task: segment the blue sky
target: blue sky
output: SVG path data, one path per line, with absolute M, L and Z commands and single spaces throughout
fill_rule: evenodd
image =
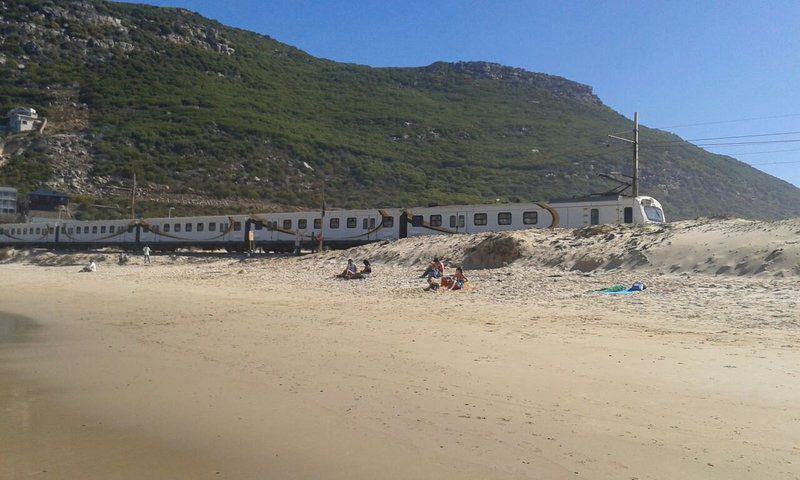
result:
M 374 0 L 358 1 L 248 0 L 154 0 L 136 3 L 187 8 L 229 25 L 265 34 L 319 57 L 374 66 L 421 66 L 437 61 L 485 60 L 561 76 L 590 85 L 604 102 L 628 117 L 637 109 L 643 125 L 670 130 L 687 139 L 800 131 L 800 2 L 706 1 L 623 2 L 535 1 Z M 728 154 L 754 165 L 769 162 L 798 162 L 755 166 L 800 187 L 800 134 L 719 141 L 775 141 L 771 143 L 709 148 L 713 152 Z M 670 126 L 758 118 L 757 120 L 685 127 Z

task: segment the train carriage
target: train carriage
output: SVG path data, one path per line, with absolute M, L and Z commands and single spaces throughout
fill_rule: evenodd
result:
M 139 244 L 146 244 L 155 250 L 173 250 L 179 248 L 194 247 L 208 249 L 241 249 L 244 239 L 244 229 L 248 217 L 244 215 L 234 215 L 228 216 L 219 215 L 213 216 L 157 218 L 144 219 L 140 223 Z
M 292 250 L 297 232 L 301 232 L 302 244 L 307 249 L 321 232 L 327 246 L 339 248 L 349 247 L 381 240 L 397 238 L 396 218 L 399 214 L 399 209 L 373 209 L 371 210 L 335 210 L 327 211 L 323 219 L 321 212 L 299 212 L 259 214 L 251 217 L 254 227 L 254 239 L 257 245 L 272 249 Z

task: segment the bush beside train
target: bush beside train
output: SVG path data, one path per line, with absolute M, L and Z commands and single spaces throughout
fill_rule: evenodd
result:
M 534 228 L 579 228 L 592 225 L 664 223 L 665 219 L 661 204 L 651 197 L 635 197 L 612 196 L 551 201 L 546 203 L 528 203 L 433 206 L 429 207 L 326 211 L 323 219 L 319 211 L 187 217 L 81 221 L 71 220 L 52 220 L 0 225 L 0 246 L 70 249 L 86 249 L 106 247 L 137 249 L 146 244 L 156 251 L 169 251 L 182 248 L 225 249 L 232 251 L 241 251 L 251 247 L 250 235 L 255 247 L 270 251 L 292 251 L 297 231 L 301 232 L 304 249 L 311 247 L 317 235 L 322 234 L 326 247 L 345 248 L 378 241 L 425 235 L 493 232 Z

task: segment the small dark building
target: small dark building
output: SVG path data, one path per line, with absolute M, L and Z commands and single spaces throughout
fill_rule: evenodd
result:
M 67 207 L 69 204 L 69 197 L 65 194 L 44 190 L 37 190 L 28 195 L 29 210 L 34 211 L 58 211 L 60 206 Z

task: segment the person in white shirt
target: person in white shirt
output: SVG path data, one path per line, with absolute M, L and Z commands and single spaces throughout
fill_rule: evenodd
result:
M 149 246 L 145 245 L 143 248 L 144 261 L 147 265 L 151 263 L 150 258 L 151 250 Z
M 300 230 L 298 229 L 295 234 L 294 247 L 294 254 L 295 256 L 299 256 L 301 254 L 302 234 Z

